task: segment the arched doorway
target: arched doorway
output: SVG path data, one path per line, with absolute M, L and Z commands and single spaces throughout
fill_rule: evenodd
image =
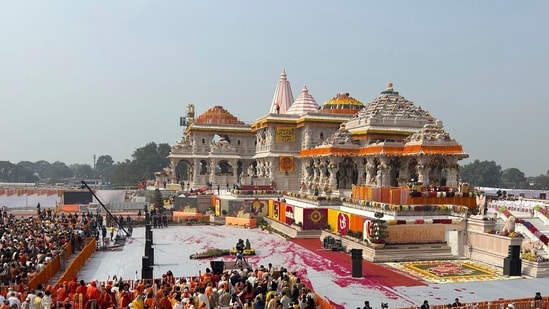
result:
M 175 169 L 175 173 L 177 182 L 187 181 L 192 180 L 192 163 L 186 160 L 181 160 L 176 164 Z
M 220 176 L 233 176 L 234 172 L 234 170 L 233 168 L 227 160 L 223 160 L 219 161 L 215 168 L 215 175 Z

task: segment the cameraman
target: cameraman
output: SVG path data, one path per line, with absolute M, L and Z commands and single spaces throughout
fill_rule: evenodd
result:
M 236 249 L 238 253 L 243 253 L 244 247 L 245 247 L 244 242 L 242 239 L 239 239 L 236 245 Z

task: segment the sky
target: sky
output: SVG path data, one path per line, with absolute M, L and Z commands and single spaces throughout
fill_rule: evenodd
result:
M 549 94 L 542 89 L 549 83 L 548 1 L 403 1 L 285 1 L 24 1 L 0 1 L 0 159 L 13 162 L 42 160 L 93 165 L 93 156 L 111 155 L 116 163 L 130 159 L 134 151 L 150 142 L 173 144 L 183 136 L 178 117 L 184 116 L 187 104 L 194 104 L 197 116 L 216 105 L 221 105 L 244 122 L 251 123 L 268 113 L 280 73 L 285 69 L 295 97 L 305 84 L 319 105 L 341 92 L 346 92 L 366 104 L 376 98 L 390 80 L 395 90 L 442 121 L 449 134 L 463 145 L 470 158 L 460 163 L 466 164 L 476 159 L 494 161 L 503 168 L 518 168 L 528 176 L 544 175 L 549 168 L 546 162 L 549 106 Z

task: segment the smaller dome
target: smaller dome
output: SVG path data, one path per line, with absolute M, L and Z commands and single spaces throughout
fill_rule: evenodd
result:
M 441 121 L 437 119 L 434 123 L 425 124 L 423 128 L 422 128 L 405 139 L 406 142 L 419 142 L 428 141 L 442 143 L 456 143 L 455 139 L 451 138 L 450 134 L 444 130 L 443 126 Z
M 322 107 L 320 108 L 320 112 L 335 114 L 341 114 L 354 115 L 364 107 L 364 104 L 350 96 L 349 93 L 345 93 L 341 92 L 336 95 L 336 97 L 332 98 L 324 103 Z
M 310 112 L 318 112 L 318 105 L 313 97 L 309 93 L 307 88 L 305 84 L 300 94 L 295 101 L 290 107 L 286 113 L 286 114 L 290 114 L 303 115 Z
M 241 121 L 236 117 L 226 110 L 221 106 L 214 106 L 196 118 L 195 123 L 198 124 L 231 124 L 244 125 L 245 123 Z
M 353 139 L 352 134 L 345 128 L 345 124 L 341 124 L 339 129 L 324 141 L 323 141 L 322 145 L 359 145 L 359 142 Z

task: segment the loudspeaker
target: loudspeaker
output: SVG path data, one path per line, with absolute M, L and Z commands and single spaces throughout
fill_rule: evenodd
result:
M 149 257 L 147 256 L 142 256 L 142 273 L 141 275 L 142 279 L 152 279 L 153 275 L 153 269 L 150 264 Z
M 512 259 L 520 259 L 520 249 L 521 251 L 520 245 L 509 245 L 508 248 L 508 257 Z
M 505 258 L 504 261 L 503 274 L 509 276 L 521 276 L 521 259 L 519 258 L 515 259 L 509 258 Z
M 358 259 L 353 259 L 352 262 L 352 277 L 355 278 L 362 278 L 362 257 L 359 261 Z
M 224 261 L 210 261 L 210 264 L 213 274 L 222 274 L 224 271 Z
M 361 249 L 351 249 L 351 254 L 353 262 L 354 260 L 358 260 L 362 261 L 363 257 L 363 250 Z
M 145 248 L 145 253 L 149 260 L 149 265 L 152 266 L 153 266 L 155 262 L 154 261 L 154 248 L 150 247 L 151 248 Z

